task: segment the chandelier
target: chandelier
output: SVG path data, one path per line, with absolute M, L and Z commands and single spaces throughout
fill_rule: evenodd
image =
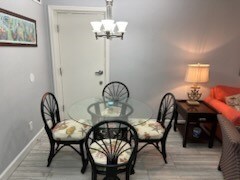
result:
M 112 10 L 113 0 L 106 0 L 106 19 L 99 21 L 95 21 L 91 22 L 91 25 L 95 34 L 96 39 L 98 39 L 98 37 L 103 37 L 109 39 L 115 38 L 119 38 L 123 39 L 123 36 L 126 31 L 126 28 L 128 24 L 128 22 L 122 21 L 116 22 L 116 24 L 112 18 Z

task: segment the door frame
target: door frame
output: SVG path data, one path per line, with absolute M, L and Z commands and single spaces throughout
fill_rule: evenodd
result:
M 81 13 L 81 12 L 85 13 L 90 12 L 90 13 L 99 12 L 104 13 L 104 16 L 106 16 L 106 7 L 91 7 L 69 6 L 61 6 L 49 5 L 48 8 L 49 29 L 50 35 L 51 56 L 52 62 L 53 79 L 54 89 L 54 93 L 58 100 L 60 114 L 61 118 L 64 117 L 63 112 L 63 94 L 61 76 L 60 68 L 61 66 L 60 56 L 59 43 L 58 35 L 57 18 L 57 13 L 61 12 L 72 13 L 77 12 Z M 105 83 L 108 83 L 110 78 L 110 44 L 109 40 L 105 40 Z

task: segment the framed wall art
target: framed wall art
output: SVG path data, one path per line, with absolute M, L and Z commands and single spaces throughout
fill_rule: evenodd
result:
M 32 0 L 35 2 L 39 4 L 41 4 L 41 0 Z
M 15 13 L 5 10 L 0 8 L 0 46 L 37 46 L 37 40 L 36 21 L 34 20 Z

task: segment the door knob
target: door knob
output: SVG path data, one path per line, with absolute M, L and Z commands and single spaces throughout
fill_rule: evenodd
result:
M 104 71 L 100 70 L 96 72 L 95 71 L 95 75 L 102 75 L 104 73 L 102 72 Z

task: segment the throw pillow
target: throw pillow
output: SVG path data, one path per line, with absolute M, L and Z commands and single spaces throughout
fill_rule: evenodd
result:
M 225 101 L 227 105 L 231 106 L 239 111 L 240 111 L 240 94 L 235 94 L 237 95 L 229 96 L 225 97 Z

